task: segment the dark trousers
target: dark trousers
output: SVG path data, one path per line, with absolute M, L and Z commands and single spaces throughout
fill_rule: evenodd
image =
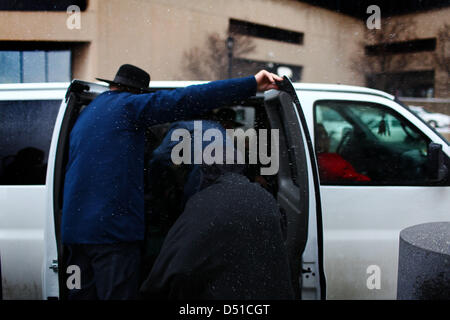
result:
M 74 244 L 66 246 L 68 251 L 66 266 L 75 265 L 79 267 L 81 272 L 81 289 L 68 289 L 68 300 L 121 300 L 138 299 L 138 293 L 140 280 L 141 254 L 141 245 L 138 241 L 131 243 L 103 244 Z

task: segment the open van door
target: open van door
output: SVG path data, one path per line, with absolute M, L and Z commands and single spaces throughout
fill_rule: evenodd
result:
M 318 172 L 310 135 L 308 131 L 305 118 L 295 91 L 289 79 L 285 77 L 284 81 L 278 84 L 281 90 L 271 90 L 265 93 L 264 102 L 271 128 L 279 130 L 279 141 L 280 145 L 278 183 L 278 192 L 277 196 L 281 211 L 286 216 L 287 226 L 287 237 L 286 242 L 291 268 L 291 276 L 296 292 L 296 299 L 325 299 L 325 279 L 323 269 L 322 240 L 322 222 Z
M 297 299 L 323 299 L 325 295 L 325 281 L 322 266 L 322 226 L 320 200 L 317 170 L 310 137 L 302 111 L 295 92 L 287 77 L 281 85 L 282 91 L 271 90 L 265 94 L 264 104 L 272 129 L 279 129 L 280 145 L 278 184 L 278 200 L 281 210 L 287 218 L 287 245 L 291 267 L 291 275 L 296 291 Z M 74 81 L 69 89 L 57 119 L 50 150 L 48 177 L 49 184 L 47 201 L 45 238 L 46 244 L 45 260 L 43 272 L 43 299 L 59 298 L 65 300 L 67 268 L 64 264 L 65 258 L 64 248 L 61 244 L 59 227 L 61 221 L 65 163 L 67 163 L 69 135 L 76 119 L 84 106 L 88 104 L 100 93 L 107 88 L 87 82 Z
M 65 167 L 68 158 L 69 142 L 69 138 L 71 130 L 75 122 L 83 107 L 89 104 L 94 98 L 107 89 L 107 87 L 82 81 L 74 80 L 71 84 L 67 91 L 64 102 L 59 111 L 56 121 L 49 153 L 49 157 L 47 175 L 48 186 L 46 210 L 46 221 L 44 231 L 45 250 L 42 280 L 43 278 L 43 299 L 64 299 L 67 273 L 63 262 L 65 253 L 61 243 L 60 228 L 62 213 L 62 204 Z

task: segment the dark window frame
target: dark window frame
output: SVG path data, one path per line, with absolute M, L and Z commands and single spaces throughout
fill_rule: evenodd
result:
M 385 54 L 406 54 L 411 53 L 424 52 L 435 51 L 437 44 L 437 38 L 427 38 L 425 39 L 417 39 L 405 41 L 400 41 L 388 43 L 384 43 L 373 45 L 369 45 L 365 46 L 365 51 L 366 55 L 371 56 L 377 56 Z
M 88 6 L 88 0 L 38 0 L 40 1 L 32 0 L 2 0 L 0 3 L 0 11 L 63 11 L 65 12 L 69 6 L 73 5 L 77 5 L 80 9 L 80 11 L 85 11 Z
M 321 7 L 326 9 L 356 17 L 362 19 L 367 19 L 368 16 L 367 9 L 371 4 L 376 4 L 381 7 L 383 17 L 385 17 L 406 14 L 420 12 L 448 7 L 449 3 L 445 1 L 437 0 L 410 0 L 394 1 L 380 0 L 376 1 L 370 0 L 350 1 L 329 0 L 300 0 L 312 5 Z
M 427 69 L 425 70 L 411 70 L 395 72 L 376 73 L 368 74 L 366 76 L 366 83 L 368 87 L 387 92 L 395 96 L 406 97 L 428 97 L 425 95 L 419 95 L 415 94 L 411 95 L 399 95 L 398 90 L 411 89 L 416 90 L 419 85 L 427 84 L 428 81 L 422 81 L 428 76 L 431 82 L 429 82 L 429 88 L 432 88 L 433 92 L 433 96 L 435 93 L 436 83 L 435 79 L 436 73 L 434 69 Z M 379 86 L 377 85 L 382 77 L 385 77 L 391 79 L 391 83 L 395 84 L 391 87 L 395 87 L 397 90 L 392 90 L 392 88 Z M 401 84 L 407 83 L 408 85 L 408 81 L 404 81 L 404 79 L 410 79 L 415 77 L 416 81 L 416 85 L 412 82 L 406 87 Z M 416 80 L 422 78 L 420 82 Z
M 304 45 L 304 33 L 292 30 L 285 29 L 273 27 L 266 25 L 231 18 L 229 21 L 229 34 L 239 34 L 252 37 L 283 42 L 293 44 L 300 45 Z

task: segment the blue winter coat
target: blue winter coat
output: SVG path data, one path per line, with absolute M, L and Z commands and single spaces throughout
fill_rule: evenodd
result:
M 203 113 L 209 110 L 242 101 L 256 93 L 256 79 L 252 76 L 245 78 L 217 81 L 202 85 L 189 86 L 185 88 L 138 95 L 115 91 L 108 91 L 100 95 L 88 106 L 80 114 L 70 134 L 70 147 L 65 179 L 62 224 L 62 241 L 67 244 L 81 243 L 98 244 L 137 241 L 144 238 L 144 165 L 145 129 L 152 125 L 179 120 Z

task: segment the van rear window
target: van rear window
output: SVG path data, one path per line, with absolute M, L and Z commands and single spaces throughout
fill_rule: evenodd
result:
M 29 101 L 0 101 L 0 185 L 41 185 L 45 184 L 46 172 L 49 149 L 54 126 L 61 100 L 31 100 Z

